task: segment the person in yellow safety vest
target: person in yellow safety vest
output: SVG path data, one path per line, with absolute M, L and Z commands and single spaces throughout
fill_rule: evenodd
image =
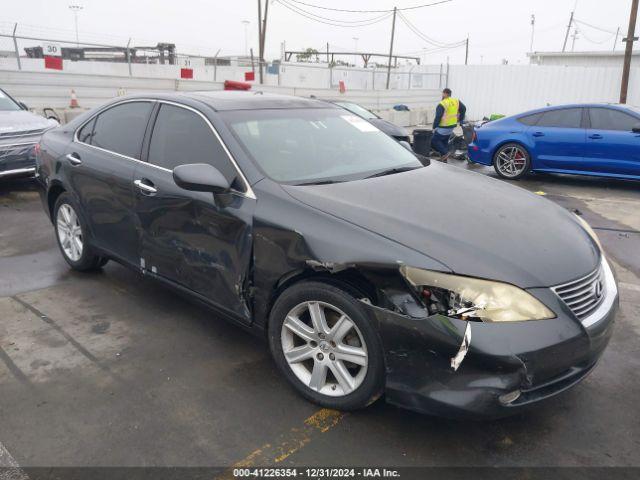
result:
M 466 109 L 465 105 L 458 99 L 451 97 L 452 92 L 449 88 L 445 88 L 442 93 L 442 101 L 438 104 L 433 124 L 433 135 L 431 143 L 431 147 L 441 155 L 441 161 L 446 162 L 449 156 L 448 142 L 456 126 L 463 123 L 465 117 Z

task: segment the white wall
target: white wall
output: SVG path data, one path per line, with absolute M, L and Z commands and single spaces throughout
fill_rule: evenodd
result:
M 75 91 L 80 106 L 84 108 L 94 108 L 119 95 L 152 92 L 221 90 L 224 83 L 209 81 L 98 75 L 7 70 L 0 70 L 0 85 L 11 95 L 27 104 L 30 108 L 40 111 L 46 106 L 62 111 L 69 105 L 71 89 Z M 382 116 L 403 125 L 414 125 L 432 120 L 435 107 L 439 97 L 439 90 L 385 90 L 377 91 L 349 90 L 344 94 L 340 94 L 337 89 L 281 87 L 274 85 L 253 85 L 254 90 L 309 97 L 313 95 L 319 98 L 333 99 L 337 98 L 350 99 L 366 107 L 382 114 Z M 392 107 L 397 104 L 407 104 L 412 111 L 410 113 L 393 111 Z
M 593 102 L 615 103 L 619 101 L 621 78 L 621 69 L 605 67 L 572 67 L 527 65 L 523 66 L 497 65 L 484 65 L 464 66 L 450 65 L 449 84 L 454 96 L 460 98 L 467 107 L 469 119 L 480 119 L 493 113 L 509 115 L 540 107 L 570 103 Z M 629 86 L 628 104 L 640 106 L 640 67 L 632 68 Z
M 599 54 L 586 52 L 583 53 L 579 52 L 568 52 L 564 54 L 552 55 L 539 55 L 533 54 L 531 57 L 531 63 L 547 66 L 566 66 L 607 67 L 622 68 L 624 59 L 624 52 L 621 51 L 617 52 L 607 52 L 603 54 Z M 634 53 L 632 60 L 632 66 L 636 66 L 640 65 L 640 53 Z

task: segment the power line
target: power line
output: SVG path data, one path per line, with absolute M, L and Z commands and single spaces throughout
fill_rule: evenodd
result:
M 297 0 L 290 0 L 292 2 L 314 8 L 332 11 L 354 13 L 392 13 L 394 9 L 380 10 L 355 10 L 334 8 L 322 6 L 304 2 Z M 437 5 L 451 2 L 452 0 L 442 0 L 436 2 L 408 7 L 401 8 L 397 8 L 398 12 L 405 10 L 411 10 L 423 8 Z
M 295 13 L 308 19 L 314 21 L 324 24 L 341 27 L 351 27 L 351 28 L 367 26 L 383 21 L 391 16 L 393 13 L 387 13 L 381 16 L 369 19 L 365 19 L 357 21 L 343 21 L 335 19 L 331 19 L 313 14 L 287 2 L 286 0 L 277 0 L 281 5 Z M 336 23 L 341 22 L 343 23 Z
M 316 17 L 323 20 L 338 23 L 352 24 L 359 23 L 364 23 L 379 20 L 388 16 L 387 13 L 378 16 L 360 20 L 347 20 L 337 19 L 325 17 L 315 13 L 309 11 L 295 5 L 291 5 L 291 0 L 277 0 L 281 3 L 286 3 L 291 7 L 310 16 Z
M 424 41 L 429 44 L 436 47 L 443 48 L 455 48 L 462 45 L 466 43 L 466 39 L 459 42 L 447 43 L 441 42 L 429 37 L 422 32 L 409 21 L 403 13 L 398 13 L 401 19 L 407 26 L 411 31 Z
M 617 33 L 615 31 L 611 31 L 588 23 L 574 18 L 574 22 L 581 24 L 602 32 L 611 34 L 612 35 L 613 35 Z

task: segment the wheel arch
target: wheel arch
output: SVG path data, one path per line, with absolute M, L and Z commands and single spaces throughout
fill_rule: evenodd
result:
M 64 187 L 60 181 L 54 181 L 48 190 L 47 195 L 47 202 L 49 217 L 52 222 L 54 221 L 54 210 L 55 204 L 60 195 L 61 195 L 67 191 Z
M 342 290 L 357 299 L 365 299 L 375 304 L 377 302 L 378 296 L 376 289 L 372 283 L 354 267 L 350 267 L 336 272 L 332 272 L 328 270 L 317 270 L 310 268 L 289 272 L 281 277 L 270 297 L 265 315 L 265 332 L 267 332 L 272 310 L 279 297 L 287 290 L 296 284 L 306 281 L 314 281 L 333 286 Z

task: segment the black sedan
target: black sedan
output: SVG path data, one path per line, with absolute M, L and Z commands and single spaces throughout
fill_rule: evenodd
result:
M 342 100 L 327 100 L 327 101 L 344 109 L 366 120 L 391 137 L 398 141 L 404 141 L 410 143 L 410 138 L 408 133 L 405 128 L 396 125 L 380 117 L 374 113 L 358 104 L 350 101 Z
M 111 259 L 137 270 L 207 305 L 226 318 L 268 339 L 277 366 L 297 391 L 314 402 L 340 410 L 368 406 L 384 393 L 386 401 L 419 411 L 445 415 L 492 417 L 508 414 L 574 386 L 594 368 L 611 336 L 618 300 L 616 280 L 592 230 L 576 216 L 542 198 L 494 179 L 438 163 L 424 165 L 410 152 L 359 117 L 325 102 L 284 96 L 238 92 L 221 92 L 122 97 L 43 136 L 37 167 L 44 208 L 52 220 L 63 257 L 74 270 L 97 269 Z
M 35 148 L 43 132 L 58 125 L 57 121 L 44 118 L 28 111 L 25 105 L 16 101 L 0 88 L 0 180 L 10 177 L 33 176 L 35 169 Z

